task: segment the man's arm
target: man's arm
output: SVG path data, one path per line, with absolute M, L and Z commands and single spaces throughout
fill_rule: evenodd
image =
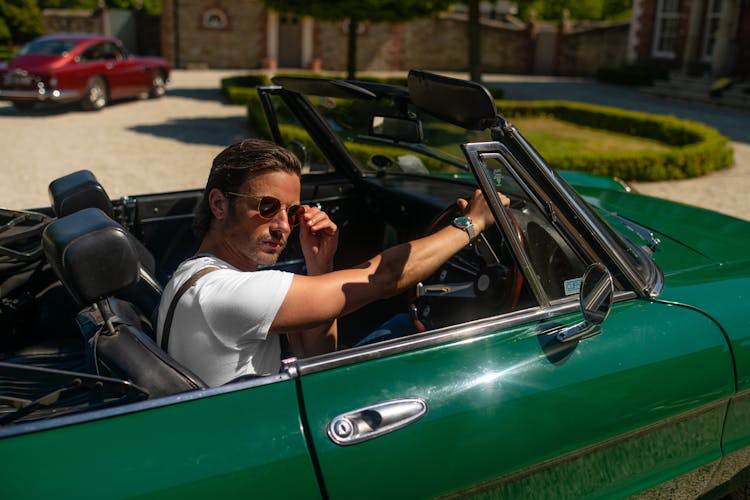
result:
M 302 206 L 303 213 L 300 222 L 300 241 L 307 268 L 308 276 L 319 276 L 333 271 L 333 261 L 338 244 L 338 228 L 325 213 L 318 208 Z M 299 357 L 311 356 L 335 351 L 337 347 L 337 320 L 334 318 L 320 325 L 288 334 L 290 345 L 294 354 Z
M 327 273 L 315 276 L 295 276 L 285 299 L 272 324 L 271 332 L 298 331 L 324 325 L 373 301 L 393 296 L 409 289 L 421 280 L 436 272 L 440 266 L 469 242 L 466 232 L 452 226 L 448 226 L 426 237 L 392 247 L 354 268 Z M 481 192 L 477 189 L 469 202 L 462 200 L 457 201 L 465 214 L 471 217 L 478 233 L 494 221 Z M 507 205 L 508 199 L 503 196 L 503 202 Z

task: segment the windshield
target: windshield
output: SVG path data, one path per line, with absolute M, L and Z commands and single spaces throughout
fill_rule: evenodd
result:
M 53 39 L 43 39 L 34 41 L 26 45 L 19 51 L 19 55 L 65 55 L 79 43 L 73 40 Z
M 488 142 L 493 140 L 490 132 L 469 130 L 447 123 L 408 103 L 406 98 L 382 96 L 376 99 L 362 99 L 305 95 L 308 100 L 327 124 L 329 129 L 347 149 L 357 168 L 365 175 L 392 173 L 473 178 L 461 148 L 461 144 Z M 632 232 L 592 209 L 554 170 L 550 169 L 549 190 L 557 182 L 562 183 L 568 195 L 576 201 L 571 206 L 586 211 L 599 231 L 606 235 L 605 251 L 630 270 L 621 275 L 616 268 L 612 270 L 622 285 L 629 281 L 638 288 L 654 283 L 658 274 L 650 257 L 629 239 Z M 307 172 L 330 172 L 334 167 L 296 120 L 290 119 L 295 114 L 275 100 L 274 107 L 283 141 L 291 146 L 303 149 Z M 505 185 L 514 207 L 522 200 L 537 205 L 549 197 L 539 192 L 539 198 L 533 202 L 526 196 L 535 189 L 530 186 L 517 192 Z M 562 239 L 575 239 L 556 218 L 568 212 L 562 209 L 550 212 L 543 210 L 539 213 L 555 213 L 544 227 L 557 227 Z M 531 178 L 538 167 L 521 154 L 514 169 L 520 169 L 519 178 Z M 531 148 L 516 130 L 519 141 L 508 137 L 514 148 Z M 559 284 L 569 278 L 566 271 L 563 281 L 559 276 L 547 281 Z M 393 125 L 386 133 L 378 127 L 390 121 Z M 577 257 L 571 253 L 568 260 L 575 263 Z M 577 217 L 575 213 L 566 215 L 573 221 Z M 576 274 L 581 266 L 572 266 Z M 549 296 L 556 299 L 560 294 L 554 293 Z M 589 256 L 601 260 L 602 256 Z
M 381 171 L 417 174 L 455 174 L 469 171 L 460 145 L 467 142 L 490 141 L 489 131 L 468 131 L 435 118 L 409 105 L 397 104 L 390 99 L 362 100 L 307 96 L 325 119 L 331 129 L 352 154 L 363 173 Z M 397 139 L 372 132 L 372 126 L 388 119 L 409 124 L 421 125 L 422 140 Z

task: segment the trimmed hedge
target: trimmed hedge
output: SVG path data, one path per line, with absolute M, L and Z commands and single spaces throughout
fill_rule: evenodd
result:
M 671 146 L 667 151 L 641 152 L 637 153 L 619 152 L 610 154 L 582 153 L 574 155 L 566 154 L 557 155 L 553 152 L 545 152 L 545 159 L 553 167 L 559 169 L 581 171 L 631 180 L 652 181 L 678 179 L 698 176 L 733 165 L 733 151 L 728 140 L 715 129 L 699 123 L 668 116 L 623 110 L 611 107 L 564 101 L 547 101 L 525 102 L 496 101 L 499 113 L 507 117 L 547 116 L 584 126 L 655 140 Z

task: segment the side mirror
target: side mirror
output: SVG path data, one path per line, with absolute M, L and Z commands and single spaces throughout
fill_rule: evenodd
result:
M 423 141 L 423 131 L 421 121 L 407 118 L 387 116 L 372 116 L 370 124 L 370 135 L 389 139 L 399 141 L 414 143 L 419 143 Z
M 590 333 L 596 326 L 601 324 L 607 318 L 612 306 L 614 291 L 613 278 L 608 269 L 601 263 L 594 263 L 588 267 L 582 279 L 579 296 L 580 305 L 585 321 L 559 331 L 554 335 L 559 342 L 567 342 L 584 336 Z

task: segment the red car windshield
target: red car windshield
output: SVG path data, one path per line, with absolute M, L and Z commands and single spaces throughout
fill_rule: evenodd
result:
M 19 51 L 19 55 L 64 55 L 75 47 L 78 43 L 77 41 L 60 39 L 45 39 L 33 41 L 25 46 Z

